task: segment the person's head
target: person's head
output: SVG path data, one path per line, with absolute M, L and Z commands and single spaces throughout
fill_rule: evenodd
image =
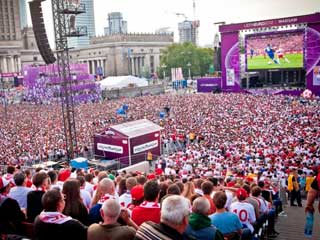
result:
M 28 176 L 28 179 L 31 175 L 31 171 L 28 169 L 27 168 L 24 172 L 27 178 Z
M 203 197 L 197 197 L 193 202 L 192 208 L 192 212 L 198 214 L 202 215 L 207 216 L 210 210 L 210 204 L 207 198 Z
M 180 189 L 177 185 L 178 184 L 171 184 L 167 189 L 167 194 L 175 195 L 179 195 L 181 194 Z
M 265 185 L 263 181 L 259 181 L 258 184 L 258 185 L 260 188 L 264 188 Z
M 144 196 L 145 200 L 151 202 L 155 202 L 157 199 L 159 194 L 160 188 L 158 182 L 154 180 L 149 180 L 151 181 L 147 181 L 144 186 Z
M 72 201 L 80 198 L 80 184 L 78 180 L 71 178 L 64 182 L 63 186 L 62 193 L 65 194 L 67 200 L 72 202 Z
M 185 198 L 181 196 L 176 195 L 172 195 L 165 198 L 162 203 L 161 212 L 161 223 L 163 223 L 175 229 L 180 233 L 182 234 L 185 230 L 188 224 L 188 217 L 190 213 L 189 208 L 189 201 Z
M 147 181 L 147 178 L 143 175 L 141 175 L 137 177 L 137 183 L 143 186 Z
M 226 196 L 225 192 L 219 191 L 217 192 L 216 192 L 213 198 L 213 201 L 217 209 L 223 209 L 225 206 L 227 200 L 227 196 Z
M 251 192 L 250 187 L 250 186 L 246 184 L 245 183 L 242 187 L 245 191 L 246 189 L 246 191 L 249 197 L 250 193 L 250 190 Z
M 115 188 L 114 183 L 111 179 L 107 178 L 102 179 L 99 183 L 99 185 L 102 195 L 107 194 L 114 195 L 115 191 Z
M 185 197 L 189 199 L 190 199 L 190 198 L 194 193 L 194 186 L 193 182 L 189 181 L 185 183 L 184 186 L 184 190 L 182 194 Z
M 107 199 L 103 204 L 100 210 L 100 213 L 104 223 L 109 224 L 116 223 L 121 211 L 121 207 L 117 200 L 111 199 Z
M 93 179 L 93 175 L 89 173 L 85 175 L 85 178 L 86 182 L 91 183 L 92 183 Z
M 132 188 L 137 185 L 137 181 L 135 177 L 130 177 L 126 179 L 126 186 L 127 190 L 131 191 Z
M 161 182 L 159 185 L 160 189 L 159 196 L 159 202 L 161 202 L 162 198 L 167 194 L 168 184 L 165 182 Z
M 181 194 L 184 190 L 184 185 L 181 181 L 178 181 L 174 183 L 179 187 L 180 191 Z
M 80 187 L 84 187 L 85 186 L 85 182 L 86 182 L 84 177 L 79 175 L 78 175 L 76 179 L 79 181 L 80 185 Z
M 126 184 L 126 180 L 125 178 L 121 178 L 121 179 L 118 184 L 118 194 L 121 195 L 127 191 Z
M 261 188 L 259 186 L 255 186 L 254 188 L 253 186 L 251 193 L 252 191 L 252 196 L 257 197 L 259 197 L 261 193 Z
M 141 185 L 137 185 L 135 186 L 131 189 L 132 203 L 132 204 L 136 206 L 141 204 L 143 202 L 144 198 L 144 190 L 142 186 Z
M 51 189 L 53 190 L 49 190 L 43 195 L 42 200 L 42 205 L 44 209 L 44 211 L 49 212 L 54 212 L 58 211 L 59 212 L 63 212 L 65 205 L 64 197 L 63 196 L 61 192 L 57 189 Z
M 201 189 L 201 186 L 204 181 L 201 179 L 196 179 L 195 182 L 195 188 L 200 189 Z
M 51 184 L 55 184 L 56 183 L 58 179 L 58 175 L 56 171 L 52 170 L 47 173 L 50 179 L 51 183 Z
M 213 190 L 213 186 L 212 182 L 208 181 L 206 181 L 201 184 L 201 188 L 203 192 L 204 195 L 209 195 L 211 194 Z
M 237 199 L 240 201 L 241 201 L 245 200 L 248 196 L 248 195 L 245 189 L 241 188 L 239 188 L 236 192 Z
M 18 172 L 20 173 L 16 173 L 13 178 L 16 186 L 25 186 L 26 181 L 26 177 L 24 173 L 22 172 Z
M 15 166 L 9 165 L 7 168 L 7 173 L 10 174 L 14 174 L 16 170 Z
M 4 194 L 5 195 L 9 193 L 10 189 L 10 181 L 6 180 L 4 177 L 0 177 L 0 194 Z
M 37 173 L 33 176 L 33 177 L 32 181 L 34 186 L 38 188 L 40 188 L 40 187 L 44 189 L 48 189 L 47 188 L 49 185 L 49 179 L 48 175 L 44 172 L 39 172 Z

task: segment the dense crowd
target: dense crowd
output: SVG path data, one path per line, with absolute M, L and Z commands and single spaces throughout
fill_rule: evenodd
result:
M 125 121 L 124 118 L 116 114 L 116 110 L 124 104 L 129 105 L 126 121 L 146 118 L 160 124 L 159 112 L 165 107 L 170 108 L 170 115 L 165 118 L 162 123 L 164 128 L 163 137 L 167 141 L 177 138 L 179 134 L 188 135 L 193 132 L 196 139 L 201 140 L 201 145 L 194 146 L 199 148 L 203 147 L 216 150 L 222 148 L 226 151 L 236 152 L 237 157 L 241 157 L 262 151 L 264 155 L 269 151 L 285 152 L 301 141 L 306 141 L 297 148 L 304 148 L 308 151 L 315 151 L 318 136 L 319 108 L 316 100 L 304 103 L 294 98 L 283 96 L 262 96 L 231 94 L 211 95 L 200 94 L 182 95 L 147 96 L 135 98 L 80 105 L 76 106 L 76 120 L 79 152 L 92 147 L 93 135 L 103 130 L 109 125 Z M 7 120 L 1 113 L 0 140 L 1 156 L 0 163 L 18 163 L 38 159 L 46 160 L 48 156 L 60 152 L 64 153 L 65 145 L 60 105 L 39 105 L 22 104 L 18 105 L 10 105 Z
M 238 94 L 191 94 L 183 95 L 146 96 L 135 98 L 82 105 L 76 106 L 77 131 L 80 153 L 91 146 L 93 134 L 103 130 L 109 125 L 125 121 L 146 118 L 159 124 L 164 127 L 162 134 L 165 154 L 159 158 L 154 173 L 124 172 L 120 173 L 63 169 L 58 172 L 50 169 L 38 169 L 34 175 L 12 166 L 38 158 L 47 159 L 53 151 L 63 155 L 64 147 L 62 123 L 60 115 L 61 106 L 25 105 L 10 106 L 8 120 L 1 119 L 0 156 L 3 164 L 10 165 L 0 179 L 0 206 L 1 212 L 0 223 L 2 232 L 23 234 L 22 222 L 26 221 L 34 225 L 34 233 L 38 239 L 74 238 L 87 239 L 236 239 L 240 236 L 244 239 L 258 238 L 263 226 L 268 222 L 268 226 L 265 230 L 270 238 L 276 237 L 275 220 L 278 214 L 282 212 L 282 205 L 287 203 L 287 197 L 289 192 L 291 206 L 302 206 L 301 191 L 306 192 L 319 191 L 320 177 L 314 178 L 318 170 L 320 150 L 320 107 L 318 98 L 308 100 L 287 96 L 262 96 Z M 116 114 L 116 110 L 124 104 L 128 105 L 129 109 L 125 118 Z M 159 115 L 163 110 L 167 113 L 163 119 Z M 307 209 L 312 210 L 311 200 L 307 204 Z M 10 226 L 3 225 L 8 220 Z M 3 209 L 3 202 L 8 205 Z

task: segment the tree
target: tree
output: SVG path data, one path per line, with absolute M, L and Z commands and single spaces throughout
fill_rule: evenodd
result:
M 186 79 L 188 76 L 188 63 L 192 64 L 190 68 L 192 76 L 203 76 L 209 73 L 209 69 L 213 62 L 213 50 L 209 48 L 200 48 L 189 42 L 185 42 L 187 43 L 179 44 L 175 43 L 169 46 L 161 51 L 160 62 L 160 68 L 157 69 L 158 74 L 162 79 L 164 70 L 165 71 L 166 76 L 171 76 L 171 68 L 177 68 L 182 67 L 183 75 Z

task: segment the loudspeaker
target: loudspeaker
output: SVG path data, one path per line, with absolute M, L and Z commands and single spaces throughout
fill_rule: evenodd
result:
M 42 11 L 41 4 L 42 0 L 35 0 L 31 2 L 29 2 L 29 4 L 33 28 L 34 33 L 38 48 L 43 59 L 46 64 L 50 64 L 55 63 L 56 59 L 50 47 L 46 33 L 45 28 Z

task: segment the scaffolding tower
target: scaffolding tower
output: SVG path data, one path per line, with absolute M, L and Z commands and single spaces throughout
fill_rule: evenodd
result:
M 73 159 L 78 150 L 77 147 L 77 141 L 76 128 L 73 93 L 72 86 L 76 83 L 70 72 L 69 58 L 68 37 L 79 37 L 87 35 L 86 27 L 70 27 L 74 22 L 76 15 L 86 12 L 84 4 L 77 4 L 75 0 L 52 0 L 52 7 L 55 39 L 58 71 L 61 84 L 60 88 L 60 92 L 62 111 L 62 115 L 64 128 L 65 140 L 68 161 L 69 160 Z

